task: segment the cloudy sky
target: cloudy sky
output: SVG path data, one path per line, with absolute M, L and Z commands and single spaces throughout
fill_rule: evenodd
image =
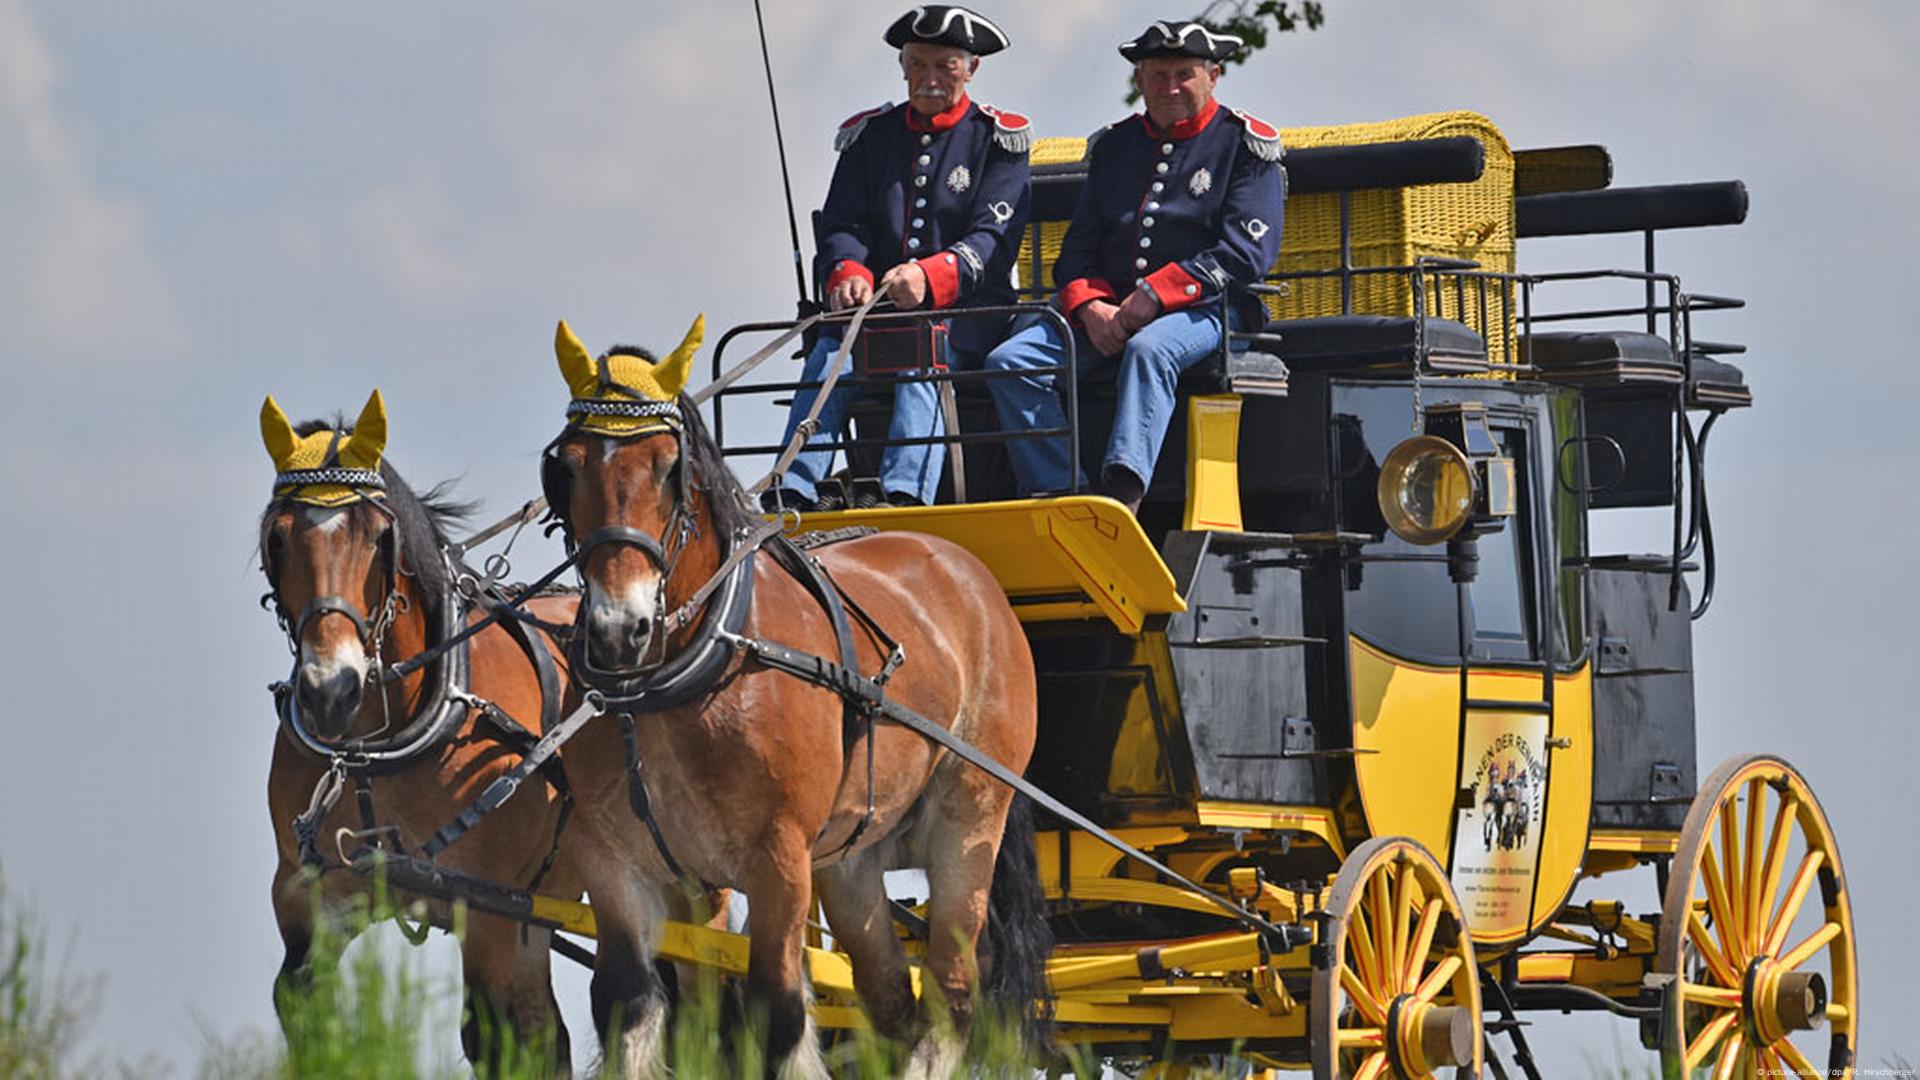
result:
M 253 418 L 267 391 L 298 416 L 354 408 L 379 385 L 392 412 L 391 460 L 416 480 L 461 475 L 463 491 L 502 511 L 534 492 L 536 450 L 557 426 L 562 398 L 548 343 L 562 315 L 595 347 L 620 339 L 671 346 L 696 310 L 718 327 L 789 312 L 792 290 L 778 177 L 747 0 L 523 5 L 484 0 L 311 4 L 230 0 L 151 4 L 0 0 L 0 507 L 0 564 L 8 569 L 0 861 L 10 895 L 31 902 L 74 971 L 104 974 L 97 1038 L 109 1052 L 197 1061 L 204 1026 L 223 1036 L 271 1024 L 268 987 L 280 953 L 266 904 L 272 854 L 262 791 L 273 725 L 264 684 L 286 669 L 249 549 L 270 473 Z M 1911 923 L 1911 770 L 1920 748 L 1902 678 L 1915 643 L 1910 413 L 1916 401 L 1908 256 L 1920 247 L 1913 176 L 1920 175 L 1920 7 L 1894 0 L 1821 4 L 1546 0 L 1422 5 L 1332 0 L 1324 31 L 1287 37 L 1222 84 L 1222 98 L 1282 125 L 1340 123 L 1467 107 L 1492 116 L 1517 148 L 1594 141 L 1612 149 L 1621 185 L 1742 177 L 1753 191 L 1749 225 L 1666 238 L 1662 255 L 1693 289 L 1744 296 L 1752 305 L 1701 333 L 1753 345 L 1744 363 L 1760 407 L 1722 423 L 1711 452 L 1722 570 L 1715 608 L 1696 631 L 1701 762 L 1749 749 L 1777 750 L 1804 768 L 1835 822 L 1847 862 L 1863 950 L 1864 1061 L 1920 1056 Z M 984 66 L 976 96 L 1032 115 L 1041 134 L 1082 134 L 1123 113 L 1116 42 L 1170 9 L 1129 0 L 1054 0 L 994 8 L 1017 48 Z M 881 33 L 898 0 L 777 0 L 767 5 L 797 196 L 805 207 L 824 191 L 831 130 L 844 115 L 901 94 Z M 1523 269 L 1635 264 L 1639 245 L 1632 238 L 1522 248 Z M 1635 1043 L 1624 1021 L 1538 1027 L 1568 1067 Z M 1658 522 L 1603 530 L 1601 540 L 1658 549 Z M 587 1029 L 576 978 L 568 996 L 576 1028 Z

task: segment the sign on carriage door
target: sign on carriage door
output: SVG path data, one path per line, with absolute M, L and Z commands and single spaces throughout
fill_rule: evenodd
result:
M 1520 473 L 1521 510 L 1498 531 L 1478 538 L 1479 573 L 1463 590 L 1468 624 L 1467 676 L 1462 685 L 1460 751 L 1450 857 L 1451 879 L 1476 942 L 1500 942 L 1522 938 L 1529 930 L 1538 871 L 1549 776 L 1548 742 L 1552 718 L 1550 675 L 1542 668 L 1538 611 L 1533 584 L 1537 566 L 1528 503 L 1532 503 L 1525 428 L 1507 428 L 1498 434 Z

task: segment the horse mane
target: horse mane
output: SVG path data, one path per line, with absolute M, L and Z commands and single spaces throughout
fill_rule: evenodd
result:
M 706 427 L 697 406 L 683 393 L 678 400 L 682 424 L 681 449 L 687 469 L 686 477 L 695 490 L 704 494 L 707 508 L 721 537 L 730 537 L 758 522 L 747 494 L 733 470 L 726 463 L 717 444 Z M 635 345 L 617 344 L 607 350 L 605 356 L 630 356 L 657 363 L 657 357 L 650 351 Z

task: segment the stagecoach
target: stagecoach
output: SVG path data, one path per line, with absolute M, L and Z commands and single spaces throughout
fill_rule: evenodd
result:
M 940 384 L 951 470 L 936 506 L 847 509 L 777 519 L 811 544 L 872 530 L 912 530 L 956 541 L 988 566 L 1025 629 L 1039 679 L 1039 738 L 1025 781 L 1043 808 L 1037 860 L 1054 938 L 1046 1009 L 1059 1042 L 1170 1073 L 1222 1056 L 1323 1077 L 1507 1075 L 1507 1060 L 1536 1077 L 1521 1015 L 1533 1010 L 1604 1012 L 1628 1019 L 1669 1075 L 1850 1074 L 1858 1030 L 1854 935 L 1844 869 L 1821 804 L 1791 764 L 1762 753 L 1703 768 L 1696 758 L 1691 632 L 1712 601 L 1716 546 L 1705 489 L 1706 442 L 1718 418 L 1752 403 L 1732 345 L 1697 331 L 1741 301 L 1690 290 L 1654 258 L 1663 231 L 1741 223 L 1748 203 L 1740 182 L 1614 188 L 1610 155 L 1597 145 L 1513 152 L 1491 121 L 1465 112 L 1285 132 L 1290 190 L 1280 262 L 1259 290 L 1275 319 L 1183 377 L 1180 410 L 1138 514 L 1089 490 L 1014 499 L 1003 447 L 1013 438 L 1067 437 L 1086 459 L 1104 444 L 1113 390 L 1090 357 L 1066 357 L 1067 426 L 1057 431 L 999 431 L 983 385 L 991 373 L 927 364 L 923 352 L 877 347 L 926 315 L 870 313 L 865 363 L 844 377 L 872 391 L 843 434 L 845 506 L 862 506 L 896 378 Z M 739 344 L 796 330 L 784 320 L 732 328 L 713 350 L 712 429 L 745 475 L 782 448 L 760 439 L 798 386 L 780 364 L 738 364 Z M 1085 172 L 1085 141 L 1043 138 L 1034 145 L 1033 213 L 1019 261 L 1029 297 L 1041 298 Z M 594 933 L 594 911 L 401 856 L 387 861 L 395 884 L 579 935 Z M 1598 234 L 1640 236 L 1645 260 L 1633 269 L 1522 270 L 1519 239 Z M 817 934 L 805 957 L 821 1027 L 863 1025 L 846 956 Z M 704 926 L 670 922 L 659 945 L 665 957 L 737 974 L 747 968 L 747 938 Z M 1667 542 L 1651 554 L 1592 551 L 1589 522 L 1633 511 L 1660 516 Z M 1611 886 L 1629 873 L 1653 876 L 1659 908 L 1631 908 Z M 1039 302 L 966 316 L 1059 318 Z M 926 937 L 919 911 L 895 904 L 901 937 Z
M 943 503 L 809 514 L 792 523 L 799 531 L 910 529 L 956 539 L 991 566 L 1026 627 L 1041 681 L 1040 739 L 1028 779 L 1211 895 L 1178 884 L 1080 827 L 1042 831 L 1039 863 L 1059 945 L 1048 968 L 1058 1038 L 1115 1057 L 1179 1064 L 1222 1053 L 1322 1076 L 1425 1076 L 1449 1066 L 1507 1074 L 1489 1036 L 1511 1036 L 1511 1058 L 1533 1075 L 1521 1014 L 1533 1010 L 1608 1012 L 1629 1019 L 1670 1075 L 1849 1070 L 1857 1039 L 1855 948 L 1843 867 L 1821 805 L 1791 764 L 1762 754 L 1703 768 L 1696 758 L 1691 633 L 1712 599 L 1715 550 L 1703 472 L 1708 436 L 1719 417 L 1752 404 L 1731 345 L 1695 327 L 1742 302 L 1689 289 L 1654 259 L 1662 231 L 1741 223 L 1748 199 L 1739 181 L 1614 188 L 1609 153 L 1594 145 L 1515 152 L 1485 117 L 1455 113 L 1285 133 L 1290 191 L 1280 263 L 1261 290 L 1276 321 L 1183 379 L 1181 409 L 1138 516 L 1088 491 L 1013 500 L 996 442 L 1039 434 L 997 432 L 978 371 L 861 369 L 845 377 L 878 388 L 901 376 L 939 380 L 955 423 Z M 1019 262 L 1024 283 L 1040 296 L 1085 171 L 1083 140 L 1041 139 L 1035 144 L 1033 216 Z M 716 396 L 714 429 L 743 465 L 780 448 L 750 439 L 797 384 L 769 368 Z M 1643 237 L 1645 262 L 1631 269 L 1521 270 L 1517 240 L 1596 233 Z M 1633 508 L 1670 516 L 1671 541 L 1650 554 L 1591 551 L 1591 518 Z M 1105 443 L 1099 367 L 1083 356 L 1062 364 L 1074 394 L 1068 432 L 1086 459 Z M 886 432 L 882 392 L 842 436 L 851 506 Z M 1655 876 L 1660 909 L 1634 910 L 1601 887 L 1630 872 Z M 728 369 L 730 343 L 791 324 L 736 327 L 714 352 L 714 376 Z M 1237 925 L 1222 901 L 1287 932 Z M 915 319 L 874 314 L 874 328 Z

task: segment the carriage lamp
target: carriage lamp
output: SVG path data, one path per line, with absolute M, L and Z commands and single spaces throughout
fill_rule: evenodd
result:
M 1427 545 L 1498 530 L 1517 510 L 1517 487 L 1514 461 L 1504 456 L 1488 425 L 1486 409 L 1483 403 L 1468 402 L 1434 406 L 1425 411 L 1424 432 L 1398 443 L 1383 462 L 1377 484 L 1377 499 L 1384 519 L 1395 534 L 1414 544 Z

